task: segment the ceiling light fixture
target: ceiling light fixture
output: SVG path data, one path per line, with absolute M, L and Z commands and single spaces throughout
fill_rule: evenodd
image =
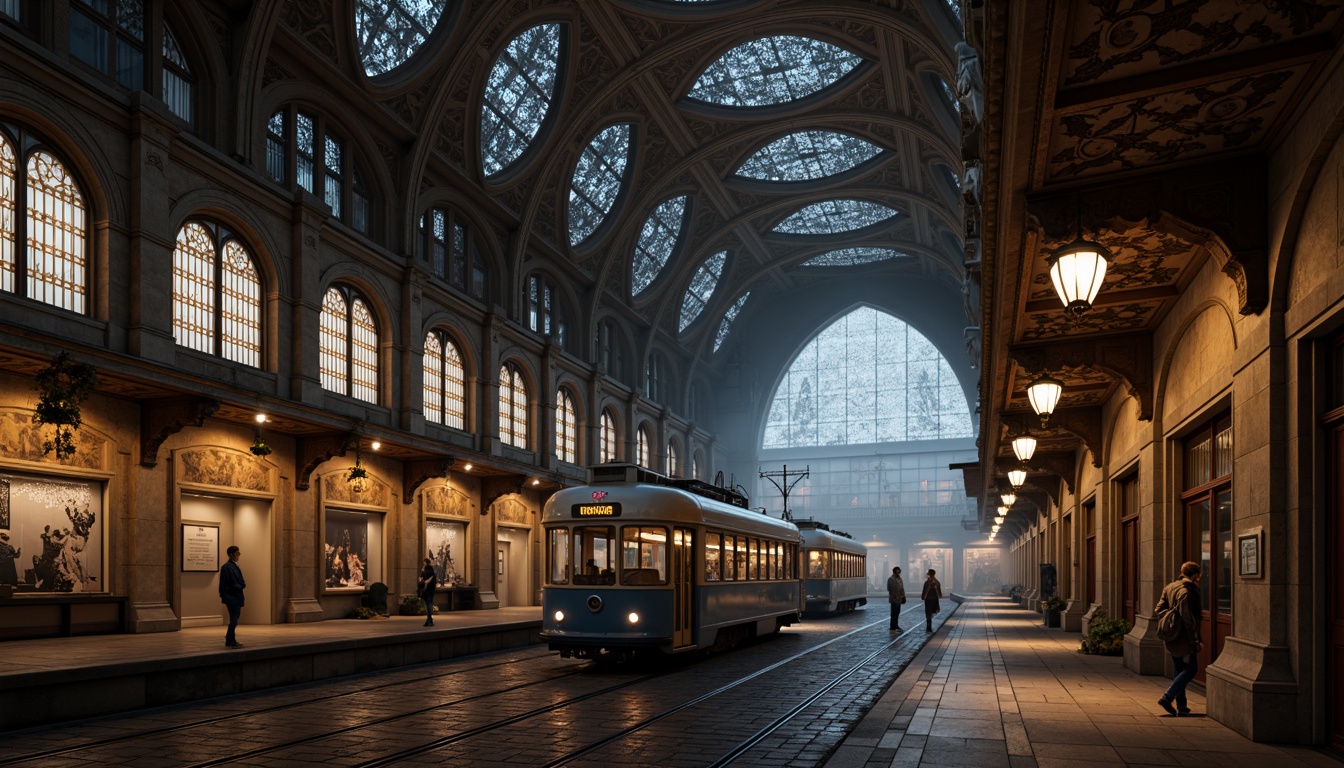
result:
M 1016 500 L 1016 495 L 1013 493 L 1003 493 L 1001 496 L 1001 500 L 1004 508 L 1011 508 Z
M 1007 474 L 1010 484 L 1015 490 L 1020 489 L 1025 482 L 1027 474 L 1025 470 L 1021 469 L 1016 469 L 1008 472 Z
M 1032 457 L 1037 447 L 1037 439 L 1029 434 L 1024 434 L 1013 439 L 1011 444 L 1014 454 L 1020 462 L 1027 463 Z
M 1110 254 L 1105 248 L 1096 243 L 1085 240 L 1080 233 L 1074 241 L 1051 252 L 1047 259 L 1051 279 L 1058 296 L 1070 315 L 1077 317 L 1090 309 L 1103 283 Z
M 1027 388 L 1028 399 L 1033 409 L 1041 418 L 1041 424 L 1043 428 L 1047 425 L 1050 417 L 1061 399 L 1063 382 L 1044 373 L 1033 381 Z

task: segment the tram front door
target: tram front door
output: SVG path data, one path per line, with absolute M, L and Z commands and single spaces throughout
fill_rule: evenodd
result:
M 692 619 L 693 611 L 694 561 L 693 530 L 685 528 L 675 528 L 673 536 L 673 545 L 671 549 L 674 614 L 673 639 L 674 647 L 683 647 L 693 643 Z

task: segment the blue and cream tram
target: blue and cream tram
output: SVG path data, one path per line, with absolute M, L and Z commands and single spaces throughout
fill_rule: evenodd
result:
M 867 602 L 866 548 L 844 532 L 832 531 L 826 523 L 813 520 L 796 520 L 802 537 L 805 596 L 805 609 L 808 615 L 827 615 L 851 611 Z
M 543 516 L 547 554 L 541 638 L 564 657 L 610 658 L 647 650 L 667 654 L 731 646 L 744 640 L 773 633 L 800 620 L 803 604 L 798 568 L 800 533 L 794 525 L 745 508 L 745 499 L 735 492 L 696 481 L 673 480 L 633 465 L 609 464 L 590 468 L 589 485 L 560 490 L 546 502 Z

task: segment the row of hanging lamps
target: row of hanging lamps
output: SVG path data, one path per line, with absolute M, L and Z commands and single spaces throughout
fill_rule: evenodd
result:
M 1037 439 L 1029 434 L 1024 434 L 1013 439 L 1011 444 L 1014 454 L 1020 462 L 1027 463 L 1033 456 L 1037 446 Z
M 1018 469 L 1010 470 L 1007 474 L 1010 484 L 1014 490 L 1019 490 L 1024 485 L 1027 473 L 1024 469 Z
M 1001 493 L 1001 501 L 1004 508 L 1011 508 L 1014 504 L 1016 500 L 1016 495 L 1013 493 Z
M 1042 429 L 1047 426 L 1050 417 L 1061 399 L 1062 394 L 1063 382 L 1044 373 L 1036 379 L 1028 386 L 1027 391 L 1028 400 L 1036 414 L 1040 416 Z
M 1050 275 L 1055 289 L 1067 312 L 1076 317 L 1088 311 L 1091 307 L 1103 283 L 1107 269 L 1109 252 L 1099 244 L 1085 240 L 1080 233 L 1074 241 L 1051 252 L 1047 259 Z

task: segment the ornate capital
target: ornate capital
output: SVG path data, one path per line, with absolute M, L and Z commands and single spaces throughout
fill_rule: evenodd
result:
M 297 464 L 299 468 L 295 481 L 296 490 L 309 490 L 311 475 L 320 464 L 338 455 L 343 456 L 358 445 L 359 435 L 353 431 L 343 433 L 330 433 L 299 438 L 297 442 Z
M 403 485 L 403 504 L 410 505 L 413 501 L 416 490 L 425 482 L 431 478 L 442 477 L 451 469 L 455 462 L 455 458 L 451 456 L 440 456 L 427 459 L 408 460 L 402 463 Z
M 199 427 L 220 408 L 220 401 L 212 398 L 182 397 L 141 401 L 141 465 L 150 468 L 156 467 L 158 450 L 166 439 L 189 425 Z

